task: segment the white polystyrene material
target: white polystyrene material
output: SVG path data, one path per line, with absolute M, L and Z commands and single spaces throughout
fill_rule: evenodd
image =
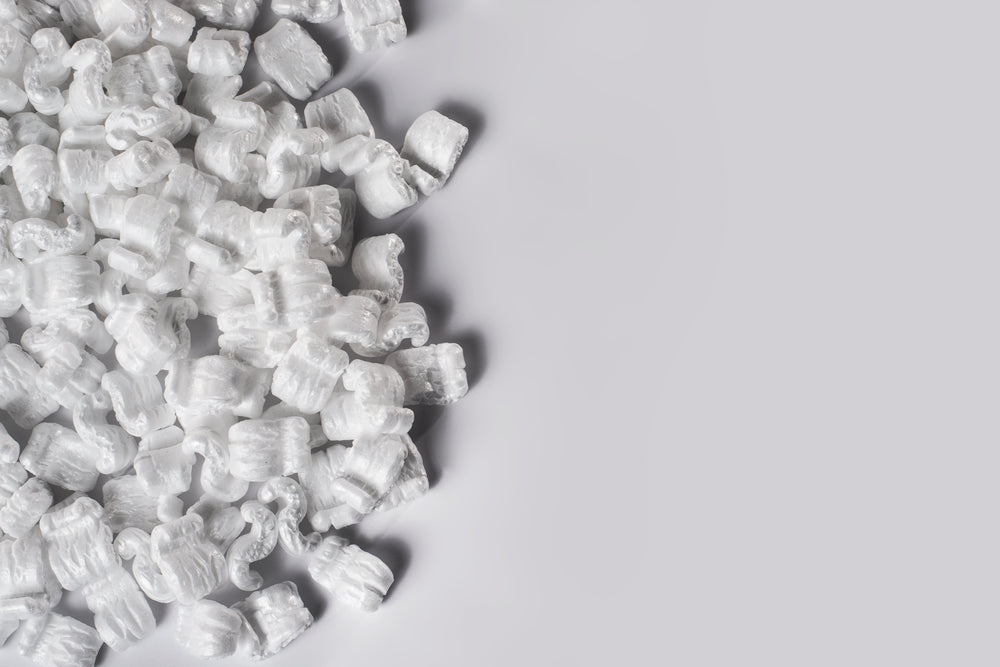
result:
M 279 508 L 276 515 L 279 541 L 283 549 L 290 554 L 298 556 L 315 549 L 321 540 L 321 535 L 317 532 L 305 534 L 300 531 L 299 525 L 306 515 L 306 496 L 300 485 L 293 479 L 285 477 L 271 479 L 261 486 L 258 492 L 258 500 L 264 503 L 276 502 Z
M 61 600 L 62 588 L 49 564 L 44 543 L 39 531 L 33 530 L 20 539 L 0 539 L 0 618 L 24 619 L 45 614 Z
M 30 618 L 23 623 L 19 634 L 18 649 L 20 654 L 41 667 L 93 667 L 103 641 L 95 629 L 73 618 L 53 613 Z
M 263 583 L 263 577 L 258 573 L 250 569 L 249 564 L 266 558 L 274 549 L 278 540 L 277 516 L 261 502 L 250 500 L 241 505 L 241 514 L 246 523 L 250 525 L 250 532 L 237 538 L 228 549 L 226 557 L 229 576 L 232 583 L 242 590 L 248 591 L 257 590 Z
M 287 94 L 296 99 L 303 100 L 325 83 L 332 76 L 332 67 L 322 49 L 302 27 L 283 17 L 267 32 L 257 38 L 254 42 L 254 49 L 261 67 Z
M 169 588 L 177 600 L 183 604 L 193 603 L 209 594 L 222 584 L 226 576 L 226 565 L 224 556 L 205 534 L 203 518 L 196 514 L 188 514 L 178 519 L 156 526 L 150 535 L 151 553 L 153 560 L 160 570 Z
M 39 524 L 47 549 L 49 562 L 62 587 L 72 592 L 107 577 L 112 569 L 119 566 L 120 560 L 113 546 L 113 534 L 103 508 L 94 500 L 88 497 L 80 497 L 68 506 L 45 514 Z
M 312 614 L 305 608 L 294 583 L 285 581 L 253 593 L 243 601 L 233 605 L 233 609 L 241 613 L 245 619 L 245 635 L 246 649 L 252 659 L 264 659 L 274 655 L 303 633 L 313 622 Z
M 468 390 L 461 348 L 453 344 L 430 345 L 426 312 L 416 303 L 403 302 L 402 239 L 391 233 L 354 242 L 354 218 L 359 205 L 375 218 L 388 218 L 445 185 L 468 139 L 468 129 L 434 110 L 417 117 L 399 147 L 379 139 L 357 95 L 343 88 L 299 106 L 329 81 L 334 68 L 309 32 L 292 20 L 326 24 L 343 11 L 347 38 L 359 52 L 389 46 L 407 34 L 399 0 L 274 0 L 269 7 L 281 18 L 265 33 L 253 32 L 261 0 L 0 0 L 0 310 L 0 410 L 29 436 L 20 441 L 0 425 L 0 647 L 17 629 L 20 652 L 38 665 L 92 667 L 102 643 L 119 652 L 152 633 L 157 623 L 147 599 L 181 604 L 176 640 L 194 656 L 262 659 L 276 654 L 314 620 L 291 581 L 273 585 L 251 566 L 276 550 L 309 559 L 310 576 L 339 602 L 369 611 L 378 607 L 394 577 L 383 561 L 326 532 L 415 499 L 429 489 L 423 460 L 407 433 L 414 419 L 408 403 L 450 404 Z M 93 615 L 92 627 L 52 612 L 65 590 L 78 591 Z M 200 315 L 217 318 L 218 354 L 191 340 Z M 204 599 L 229 583 L 252 594 L 230 607 Z M 241 75 L 251 50 L 269 80 L 244 90 Z M 337 290 L 330 268 L 349 264 L 357 283 Z M 321 184 L 325 170 L 354 178 L 350 189 Z M 24 308 L 28 327 L 3 322 Z
M 177 642 L 190 653 L 200 658 L 219 658 L 231 656 L 236 652 L 244 620 L 240 613 L 214 601 L 202 600 L 193 604 L 180 607 L 175 635 Z
M 362 550 L 355 545 L 349 545 L 346 539 L 336 536 L 331 536 L 324 539 L 311 559 L 308 569 L 311 577 L 339 601 L 367 612 L 373 612 L 379 607 L 394 579 L 392 572 L 379 558 Z
M 348 34 L 352 45 L 359 53 L 385 47 L 400 41 L 406 36 L 407 32 L 399 0 L 342 0 Z

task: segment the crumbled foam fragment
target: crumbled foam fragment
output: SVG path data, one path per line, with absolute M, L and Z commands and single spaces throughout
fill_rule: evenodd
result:
M 266 558 L 274 549 L 278 540 L 277 520 L 275 514 L 262 503 L 258 501 L 250 500 L 241 505 L 241 515 L 245 522 L 250 525 L 250 532 L 235 539 L 229 548 L 226 555 L 229 578 L 237 588 L 247 591 L 258 590 L 263 583 L 263 577 L 257 572 L 250 569 L 249 564 Z
M 417 118 L 406 133 L 400 156 L 411 163 L 413 176 L 417 187 L 423 195 L 427 196 L 444 186 L 453 171 L 456 164 L 469 137 L 469 132 L 466 127 L 436 111 L 428 111 Z
M 94 613 L 95 628 L 103 641 L 116 651 L 122 651 L 151 634 L 155 628 L 156 623 L 146 598 L 143 594 L 130 574 L 119 565 L 111 569 L 104 578 L 93 582 L 84 587 L 82 592 L 88 608 Z
M 53 423 L 41 423 L 33 428 L 27 444 L 20 456 L 20 463 L 32 474 L 49 483 L 73 491 L 89 491 L 95 487 L 99 474 L 96 465 L 99 453 L 95 448 L 84 441 L 72 430 Z
M 231 656 L 236 652 L 244 620 L 240 613 L 214 601 L 202 600 L 193 604 L 181 606 L 175 636 L 178 643 L 186 650 L 197 657 L 213 659 Z
M 385 363 L 396 370 L 402 378 L 406 389 L 405 404 L 417 404 L 446 405 L 457 401 L 468 392 L 468 383 L 465 369 L 466 365 L 462 348 L 453 342 L 395 351 L 386 357 Z
M 0 619 L 25 619 L 45 614 L 61 600 L 63 588 L 51 569 L 41 535 L 36 529 L 19 539 L 4 538 L 0 540 Z
M 93 628 L 73 618 L 52 613 L 31 618 L 23 623 L 19 638 L 18 649 L 20 654 L 41 667 L 93 667 L 99 650 L 103 642 L 97 631 Z
M 347 30 L 352 45 L 359 53 L 385 47 L 398 42 L 405 38 L 407 31 L 403 18 L 399 0 L 342 0 Z
M 313 92 L 321 87 L 332 75 L 332 67 L 322 49 L 302 27 L 282 17 L 269 31 L 258 37 L 254 42 L 254 49 L 261 67 L 266 74 L 275 80 L 282 90 L 295 99 L 304 100 Z
M 178 601 L 183 604 L 192 604 L 214 591 L 226 578 L 225 558 L 219 550 L 205 535 L 203 518 L 196 514 L 188 514 L 178 519 L 156 526 L 150 536 L 152 558 L 161 571 L 169 587 Z
M 41 519 L 39 524 L 47 549 L 49 562 L 62 587 L 71 591 L 78 590 L 107 576 L 111 569 L 119 566 L 120 560 L 113 546 L 113 535 L 103 508 L 94 500 L 88 497 L 79 497 L 68 506 L 48 512 Z
M 54 500 L 50 489 L 40 478 L 32 477 L 17 488 L 0 510 L 0 531 L 16 539 L 25 536 L 38 522 L 40 518 L 51 505 Z
M 325 23 L 331 21 L 339 14 L 340 6 L 339 0 L 272 0 L 271 9 L 276 15 L 294 20 L 301 20 L 312 23 Z
M 350 545 L 346 539 L 338 536 L 331 536 L 324 539 L 309 563 L 308 570 L 311 577 L 339 601 L 367 612 L 373 612 L 379 607 L 394 579 L 393 574 L 383 561 L 354 545 Z
M 241 641 L 251 659 L 264 659 L 276 654 L 304 632 L 313 622 L 312 614 L 304 607 L 295 584 L 291 582 L 283 582 L 253 593 L 243 601 L 235 604 L 232 608 L 244 615 L 245 623 Z
M 296 473 L 308 467 L 310 460 L 310 450 L 309 445 L 310 431 L 308 423 L 299 416 L 279 419 L 249 419 L 233 425 L 229 430 L 230 470 L 234 477 L 248 481 L 266 481 L 272 478 Z

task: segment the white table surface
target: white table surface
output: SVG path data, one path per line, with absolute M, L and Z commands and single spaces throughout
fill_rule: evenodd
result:
M 469 124 L 474 137 L 446 189 L 389 223 L 365 225 L 366 233 L 396 230 L 407 242 L 407 297 L 430 307 L 434 340 L 464 343 L 474 386 L 465 400 L 423 421 L 419 440 L 436 480 L 429 495 L 410 506 L 362 523 L 358 538 L 397 569 L 398 579 L 382 609 L 370 617 L 327 603 L 310 586 L 303 592 L 319 618 L 313 628 L 267 664 L 275 666 L 664 665 L 680 667 L 996 666 L 1000 657 L 995 631 L 1000 617 L 996 406 L 1000 400 L 998 221 L 1000 167 L 999 6 L 989 2 L 777 1 L 409 0 L 410 38 L 376 57 L 349 54 L 338 27 L 329 41 L 341 72 L 328 88 L 355 86 L 382 136 L 398 144 L 413 117 L 435 107 Z M 189 664 L 172 642 L 176 612 L 170 610 L 153 637 L 120 656 L 104 650 L 102 666 Z M 287 573 L 302 582 L 301 566 L 267 567 L 269 582 Z M 0 651 L 0 664 L 23 665 L 10 648 Z

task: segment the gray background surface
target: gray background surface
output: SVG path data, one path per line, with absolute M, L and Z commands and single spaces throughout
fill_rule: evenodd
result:
M 1000 660 L 996 631 L 1000 616 L 996 407 L 1000 392 L 996 184 L 1000 176 L 999 7 L 988 1 L 736 1 L 411 0 L 411 37 L 383 55 L 355 58 L 334 38 L 344 69 L 329 89 L 355 82 L 382 136 L 398 143 L 412 118 L 430 107 L 451 110 L 472 127 L 474 138 L 447 189 L 398 219 L 366 231 L 399 230 L 407 244 L 407 296 L 431 306 L 435 339 L 466 343 L 475 384 L 467 399 L 420 425 L 437 483 L 425 499 L 363 525 L 362 540 L 398 567 L 401 576 L 381 611 L 368 617 L 327 604 L 315 626 L 269 665 L 456 666 L 636 664 L 687 667 L 995 666 Z M 187 664 L 172 644 L 173 612 L 155 636 L 124 655 L 105 655 L 104 666 Z

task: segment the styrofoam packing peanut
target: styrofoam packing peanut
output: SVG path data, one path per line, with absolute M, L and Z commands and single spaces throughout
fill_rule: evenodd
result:
M 200 658 L 219 658 L 231 656 L 236 652 L 244 620 L 242 614 L 212 600 L 202 600 L 193 604 L 180 606 L 175 636 L 177 642 L 190 653 Z
M 110 395 L 117 422 L 131 435 L 141 437 L 153 431 L 171 425 L 175 419 L 174 410 L 163 400 L 163 388 L 154 375 L 135 375 L 122 370 L 108 371 L 102 379 L 101 386 Z
M 138 187 L 154 183 L 166 177 L 169 173 L 180 161 L 179 153 L 170 142 L 161 137 L 151 141 L 138 141 L 127 149 L 107 162 L 106 171 L 109 182 L 115 189 L 123 189 L 129 187 Z
M 187 110 L 193 115 L 205 118 L 213 124 L 216 119 L 214 108 L 217 102 L 223 100 L 232 100 L 237 94 L 243 84 L 242 78 L 236 75 L 230 76 L 217 76 L 201 74 L 194 74 L 188 83 L 182 105 Z
M 73 69 L 73 78 L 67 90 L 66 103 L 60 114 L 60 126 L 67 127 L 76 124 L 94 125 L 103 123 L 112 110 L 120 104 L 106 92 L 103 83 L 104 76 L 110 72 L 112 65 L 112 57 L 109 48 L 103 41 L 93 38 L 86 38 L 78 41 L 63 56 L 63 64 Z
M 253 275 L 244 269 L 228 275 L 216 273 L 202 266 L 193 265 L 190 271 L 188 283 L 181 289 L 181 295 L 194 301 L 200 314 L 215 317 L 230 309 L 252 304 L 253 300 L 249 285 Z
M 414 348 L 427 344 L 430 333 L 425 310 L 417 303 L 396 303 L 381 311 L 378 321 L 375 341 L 369 345 L 364 341 L 350 342 L 351 349 L 360 356 L 369 357 L 381 357 L 397 349 L 404 340 L 409 339 Z
M 93 667 L 99 650 L 103 641 L 95 629 L 73 618 L 53 613 L 31 618 L 23 622 L 18 641 L 18 652 L 40 667 Z
M 311 232 L 308 218 L 303 212 L 292 209 L 270 208 L 262 213 L 252 215 L 250 232 L 253 239 L 254 253 L 247 259 L 246 268 L 252 271 L 266 271 L 275 270 L 288 263 L 309 258 L 311 241 Z
M 382 560 L 354 545 L 349 544 L 347 540 L 338 536 L 331 536 L 324 539 L 311 558 L 308 569 L 310 575 L 317 583 L 334 596 L 336 600 L 367 612 L 373 612 L 379 607 L 394 579 L 393 574 Z
M 223 98 L 212 101 L 210 108 L 214 118 L 213 124 L 201 130 L 195 144 L 195 158 L 199 168 L 226 181 L 240 182 L 248 178 L 252 172 L 246 162 L 249 156 L 258 146 L 266 126 L 266 116 L 264 110 L 254 102 Z
M 303 534 L 298 527 L 307 514 L 305 493 L 296 481 L 287 477 L 271 478 L 258 489 L 258 500 L 263 503 L 277 502 L 279 508 L 276 514 L 278 538 L 283 549 L 288 553 L 298 556 L 315 549 L 321 540 L 321 535 L 317 532 Z
M 109 351 L 114 341 L 97 315 L 89 310 L 78 308 L 64 311 L 44 323 L 31 326 L 21 336 L 21 346 L 38 360 L 44 363 L 55 348 L 63 342 L 70 342 L 79 350 L 87 348 L 97 354 L 103 354 Z
M 103 503 L 109 522 L 114 533 L 118 534 L 129 528 L 138 528 L 148 533 L 154 527 L 163 521 L 159 512 L 163 497 L 157 498 L 150 496 L 146 493 L 136 475 L 130 474 L 113 478 L 104 483 L 102 490 Z M 168 518 L 178 518 L 182 513 L 178 508 L 175 516 Z M 180 499 L 174 499 L 179 505 Z
M 190 239 L 185 247 L 186 256 L 195 264 L 216 273 L 233 274 L 243 268 L 254 250 L 252 237 L 247 231 L 255 212 L 232 201 L 222 200 L 214 203 L 203 215 L 196 228 L 195 238 Z
M 130 292 L 140 292 L 159 297 L 183 288 L 188 282 L 191 264 L 187 257 L 183 247 L 177 243 L 171 243 L 167 254 L 160 268 L 152 275 L 147 278 L 141 278 L 134 276 L 127 276 L 125 284 Z
M 300 20 L 312 23 L 327 23 L 338 16 L 340 9 L 340 0 L 272 0 L 271 9 L 276 15 L 293 20 Z
M 296 338 L 295 333 L 286 331 L 268 331 L 252 328 L 223 329 L 218 339 L 221 354 L 243 362 L 260 369 L 274 368 L 288 351 Z M 220 318 L 220 329 L 224 320 Z M 226 313 L 232 313 L 235 309 L 231 309 Z M 251 303 L 251 313 L 253 313 L 253 307 Z
M 384 433 L 400 434 L 409 431 L 413 418 L 413 412 L 404 407 L 405 387 L 402 378 L 396 370 L 386 365 L 358 360 L 352 360 L 340 379 L 341 387 L 334 391 L 329 402 L 320 413 L 324 430 L 330 440 L 337 441 Z
M 244 638 L 246 650 L 252 659 L 264 659 L 274 655 L 302 634 L 313 623 L 313 616 L 304 606 L 294 582 L 286 581 L 268 587 L 253 593 L 244 600 L 233 605 L 233 609 L 239 612 L 245 617 Z
M 162 603 L 168 603 L 176 600 L 176 592 L 153 558 L 150 535 L 139 527 L 126 527 L 115 537 L 114 546 L 116 552 L 123 560 L 132 561 L 131 570 L 133 577 L 146 596 L 155 601 Z
M 19 345 L 8 344 L 0 348 L 0 408 L 8 413 L 18 427 L 27 429 L 35 426 L 58 409 L 59 405 L 55 400 L 42 392 L 37 385 L 37 377 L 41 368 Z
M 178 4 L 196 17 L 204 19 L 209 23 L 218 27 L 248 30 L 256 20 L 260 10 L 261 0 L 229 0 L 223 3 L 216 0 L 181 0 Z
M 19 460 L 28 472 L 50 483 L 72 491 L 90 491 L 97 483 L 98 476 L 97 463 L 100 453 L 96 447 L 86 442 L 71 429 L 59 425 L 45 422 L 34 427 Z
M 49 197 L 55 191 L 58 180 L 58 171 L 55 153 L 47 147 L 34 144 L 21 147 L 15 155 L 11 164 L 14 183 L 27 212 L 31 215 L 40 216 L 48 212 L 50 205 Z
M 300 417 L 304 419 L 309 426 L 310 432 L 309 445 L 311 449 L 324 446 L 329 442 L 323 431 L 319 414 L 305 414 L 289 404 L 279 400 L 278 402 L 270 406 L 264 410 L 262 417 L 266 419 L 276 419 L 288 417 Z
M 9 317 L 15 313 L 21 308 L 23 301 L 23 279 L 25 271 L 23 263 L 14 256 L 9 247 L 7 240 L 9 234 L 10 222 L 5 219 L 0 219 L 0 317 Z
M 195 454 L 183 445 L 184 432 L 176 426 L 169 426 L 149 433 L 140 440 L 138 450 L 133 463 L 138 480 L 146 493 L 155 497 L 181 494 L 190 488 Z
M 109 266 L 130 276 L 141 278 L 149 278 L 156 274 L 165 264 L 171 249 L 171 238 L 174 226 L 179 215 L 179 208 L 175 205 L 145 194 L 141 194 L 129 199 L 125 205 L 123 222 L 120 232 L 120 243 L 109 251 L 107 261 Z
M 228 502 L 207 494 L 197 501 L 187 510 L 187 514 L 197 514 L 202 517 L 205 527 L 206 537 L 224 554 L 237 537 L 242 533 L 246 523 L 240 512 L 240 508 L 233 505 Z
M 32 530 L 20 539 L 0 538 L 0 618 L 25 619 L 45 614 L 61 600 L 63 590 L 49 564 L 45 546 L 39 530 Z
M 379 219 L 385 219 L 417 203 L 419 194 L 410 182 L 410 167 L 393 146 L 384 140 L 373 139 L 360 141 L 350 140 L 350 148 L 341 158 L 339 167 L 346 175 L 354 177 L 354 188 L 360 203 L 370 214 Z
M 444 405 L 457 401 L 468 392 L 468 382 L 465 370 L 466 365 L 462 348 L 453 342 L 412 348 L 394 352 L 386 357 L 385 363 L 395 369 L 403 380 L 406 391 L 405 404 L 421 404 Z
M 12 250 L 16 256 L 22 259 L 33 259 L 43 252 L 52 255 L 83 254 L 94 245 L 95 228 L 90 221 L 78 215 L 71 214 L 66 217 L 65 224 L 61 226 L 54 221 L 34 217 L 22 219 L 11 226 L 8 239 Z
M 16 490 L 25 482 L 28 477 L 27 473 L 21 464 L 16 459 L 10 460 L 0 463 L 0 511 L 4 507 L 6 503 Z
M 411 173 L 418 190 L 425 196 L 432 194 L 444 186 L 451 175 L 469 137 L 469 130 L 459 123 L 434 110 L 424 113 L 416 119 L 406 133 L 400 156 L 411 163 Z
M 193 234 L 201 217 L 209 207 L 217 201 L 221 183 L 218 178 L 185 164 L 178 164 L 169 174 L 158 198 L 176 205 L 178 212 L 178 218 L 176 222 L 176 229 L 189 234 Z
M 359 282 L 359 287 L 350 294 L 366 296 L 375 300 L 384 308 L 398 303 L 402 295 L 404 280 L 403 270 L 398 260 L 399 255 L 404 251 L 404 244 L 397 234 L 385 234 L 364 239 L 357 244 L 353 254 L 351 263 L 352 271 Z
M 25 536 L 38 522 L 40 518 L 51 505 L 53 501 L 52 492 L 43 480 L 32 476 L 17 488 L 0 510 L 0 531 L 7 535 L 16 539 Z
M 254 40 L 254 50 L 262 70 L 278 84 L 284 92 L 296 99 L 303 100 L 329 80 L 332 74 L 332 67 L 323 50 L 302 27 L 282 17 L 271 29 Z
M 249 419 L 233 425 L 229 430 L 230 470 L 234 477 L 251 482 L 268 480 L 274 477 L 290 475 L 305 469 L 310 464 L 310 450 L 309 445 L 310 431 L 308 423 L 299 416 L 277 419 Z
M 386 511 L 413 501 L 426 494 L 429 488 L 429 481 L 426 469 L 421 455 L 412 439 L 407 434 L 398 434 L 399 439 L 407 446 L 407 454 L 402 468 L 394 483 L 378 502 L 375 507 L 375 511 Z
M 190 72 L 218 76 L 228 76 L 241 74 L 249 54 L 251 42 L 249 34 L 241 30 L 219 30 L 208 26 L 198 30 L 197 35 L 188 52 L 187 64 Z
M 94 392 L 99 389 L 101 380 L 107 369 L 105 365 L 93 355 L 80 349 L 69 341 L 59 344 L 42 366 L 36 379 L 37 386 L 40 391 L 56 400 L 62 407 L 72 410 L 79 399 Z
M 276 136 L 268 151 L 266 158 L 266 173 L 260 182 L 260 191 L 267 198 L 276 198 L 285 193 L 296 188 L 316 185 L 320 175 L 320 157 L 329 141 L 327 134 L 320 128 L 303 128 L 286 131 Z
M 0 78 L 5 84 L 0 90 L 5 93 L 0 99 L 0 110 L 8 114 L 19 111 L 24 108 L 27 98 L 22 88 L 24 70 L 26 66 L 34 56 L 34 49 L 23 35 L 19 33 L 13 25 L 6 23 L 0 27 Z M 23 99 L 22 104 L 18 104 Z
M 177 47 L 187 44 L 195 25 L 195 17 L 181 7 L 166 0 L 150 0 L 149 4 L 150 18 L 150 35 L 153 40 L 172 47 Z
M 309 258 L 321 260 L 331 266 L 342 266 L 346 263 L 353 240 L 353 224 L 356 202 L 352 191 L 325 185 L 297 188 L 284 193 L 276 199 L 274 207 L 301 211 L 307 216 L 310 228 Z
M 99 452 L 95 467 L 103 474 L 113 474 L 128 468 L 133 461 L 138 448 L 135 439 L 120 426 L 107 423 L 107 416 L 113 409 L 110 395 L 105 390 L 96 388 L 95 390 L 79 398 L 73 408 L 73 420 L 74 428 L 82 440 Z
M 20 444 L 12 437 L 4 426 L 0 423 L 0 470 L 4 464 L 12 464 L 17 461 L 20 451 Z
M 407 35 L 407 29 L 403 18 L 399 0 L 342 0 L 346 26 L 352 46 L 360 53 L 389 46 L 402 40 Z
M 48 115 L 57 114 L 65 104 L 61 89 L 68 81 L 71 75 L 71 69 L 63 64 L 62 57 L 70 49 L 65 37 L 59 29 L 54 27 L 38 30 L 33 34 L 30 41 L 36 55 L 25 64 L 23 75 L 24 89 L 28 99 L 38 112 Z
M 251 280 L 251 290 L 254 300 L 254 312 L 260 327 L 268 329 L 287 330 L 296 329 L 333 313 L 339 292 L 332 286 L 330 273 L 325 264 L 318 260 L 303 259 L 283 265 L 274 270 L 259 273 Z
M 137 0 L 96 0 L 92 5 L 93 16 L 102 36 L 109 45 L 116 56 L 127 53 L 142 44 L 150 32 L 150 19 L 147 6 Z
M 104 577 L 85 586 L 82 591 L 87 607 L 94 613 L 94 626 L 102 640 L 115 651 L 123 651 L 138 641 L 150 635 L 155 629 L 156 622 L 147 600 L 132 577 L 122 566 L 118 565 L 110 570 Z
M 229 413 L 243 417 L 259 417 L 262 412 L 266 394 L 270 385 L 270 374 L 230 358 L 216 355 L 173 361 L 167 367 L 164 397 L 177 413 L 193 413 L 212 414 Z
M 191 338 L 186 322 L 197 317 L 197 307 L 192 300 L 181 297 L 167 297 L 158 300 L 147 294 L 136 293 L 123 296 L 114 310 L 107 316 L 105 323 L 107 330 L 116 340 L 116 358 L 123 368 L 138 375 L 154 374 L 165 368 L 173 360 L 186 358 L 190 350 Z
M 37 144 L 54 151 L 58 148 L 60 137 L 60 130 L 54 127 L 52 119 L 34 112 L 21 112 L 10 116 L 9 125 L 19 148 Z
M 328 480 L 334 503 L 330 508 L 329 517 L 334 528 L 341 528 L 356 523 L 375 509 L 382 497 L 386 495 L 399 477 L 408 453 L 406 445 L 398 435 L 384 434 L 376 436 L 359 436 L 344 455 L 342 466 L 334 479 Z
M 104 125 L 107 135 L 107 144 L 118 150 L 124 150 L 143 139 L 153 140 L 163 138 L 173 143 L 179 141 L 193 131 L 194 125 L 199 130 L 208 126 L 208 121 L 192 114 L 186 109 L 176 103 L 173 97 L 161 91 L 153 94 L 148 105 L 134 103 L 128 104 L 114 110 L 108 115 Z
M 272 381 L 271 390 L 273 395 L 306 414 L 317 414 L 328 403 L 340 377 L 349 364 L 349 358 L 347 353 L 331 345 L 312 333 L 305 332 L 300 334 L 297 339 L 276 367 Z
M 66 507 L 51 511 L 42 516 L 39 525 L 46 544 L 49 562 L 62 587 L 71 591 L 78 590 L 107 576 L 112 569 L 119 566 L 120 559 L 113 546 L 113 535 L 104 510 L 98 502 L 88 497 L 80 497 Z
M 265 113 L 265 125 L 256 149 L 260 153 L 266 156 L 272 144 L 277 136 L 284 132 L 302 127 L 302 121 L 294 106 L 283 92 L 276 84 L 264 81 L 234 98 L 238 101 L 251 102 L 258 105 Z
M 24 306 L 30 313 L 43 319 L 55 317 L 64 310 L 85 307 L 94 301 L 99 286 L 100 267 L 96 262 L 80 255 L 69 255 L 61 256 L 44 254 L 24 264 L 23 292 Z
M 322 165 L 325 170 L 332 172 L 340 168 L 340 162 L 344 155 L 368 143 L 375 135 L 373 126 L 356 95 L 348 89 L 342 88 L 330 94 L 310 102 L 305 106 L 304 115 L 307 127 L 322 129 L 328 134 L 329 140 L 327 147 L 321 155 Z
M 258 590 L 263 583 L 263 576 L 249 568 L 250 564 L 266 557 L 274 550 L 278 540 L 277 516 L 260 501 L 250 500 L 243 503 L 240 510 L 243 519 L 250 527 L 250 532 L 235 539 L 229 548 L 226 555 L 229 578 L 237 588 L 247 591 Z
M 187 514 L 181 518 L 156 526 L 151 533 L 151 552 L 154 562 L 158 565 L 170 588 L 180 603 L 189 604 L 201 599 L 221 585 L 226 576 L 225 558 L 219 550 L 205 535 L 203 519 L 197 514 Z

